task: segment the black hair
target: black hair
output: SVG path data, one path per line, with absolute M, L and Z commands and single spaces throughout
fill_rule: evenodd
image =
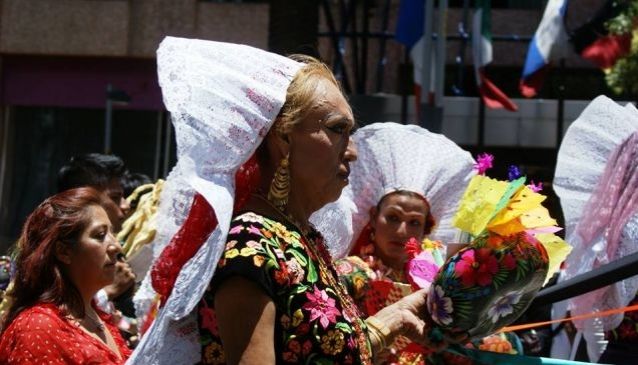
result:
M 114 179 L 120 179 L 125 175 L 126 169 L 123 160 L 117 156 L 94 153 L 86 154 L 72 157 L 69 162 L 60 169 L 58 173 L 58 192 L 65 191 L 74 188 L 85 186 L 91 186 L 99 189 L 104 188 Z
M 153 183 L 150 177 L 144 174 L 140 173 L 134 173 L 126 172 L 122 178 L 122 185 L 124 198 L 130 196 L 133 192 L 136 189 L 140 186 Z

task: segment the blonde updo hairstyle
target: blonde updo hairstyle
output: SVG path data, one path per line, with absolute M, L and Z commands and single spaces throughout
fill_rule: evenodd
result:
M 274 126 L 276 132 L 284 135 L 289 133 L 293 127 L 301 121 L 306 114 L 312 109 L 313 105 L 316 101 L 316 91 L 320 82 L 326 80 L 336 86 L 343 93 L 343 91 L 328 66 L 319 60 L 310 56 L 296 54 L 288 57 L 298 62 L 305 64 L 295 75 L 287 90 L 286 100 L 275 121 Z

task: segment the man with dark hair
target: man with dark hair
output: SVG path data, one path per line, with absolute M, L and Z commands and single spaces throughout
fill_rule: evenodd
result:
M 123 222 L 127 216 L 130 209 L 129 204 L 125 198 L 121 181 L 126 172 L 125 165 L 121 158 L 113 155 L 107 155 L 95 153 L 91 153 L 72 157 L 69 162 L 58 171 L 58 192 L 84 186 L 91 186 L 105 193 L 112 201 L 114 205 L 108 212 L 115 234 L 119 231 Z

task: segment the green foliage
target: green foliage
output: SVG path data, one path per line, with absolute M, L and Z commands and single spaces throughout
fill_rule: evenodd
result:
M 607 28 L 611 34 L 621 34 L 634 33 L 629 54 L 617 61 L 610 69 L 606 71 L 606 81 L 608 86 L 617 94 L 627 94 L 638 95 L 638 38 L 636 32 L 636 28 L 638 17 L 638 0 L 618 0 L 616 4 L 624 7 L 620 14 L 606 23 Z
M 638 16 L 638 1 L 634 0 L 619 0 L 615 2 L 615 6 L 621 6 L 625 7 L 620 13 L 620 14 L 606 23 L 607 28 L 611 34 L 624 34 L 633 31 L 635 23 L 635 20 Z
M 615 65 L 608 72 L 605 77 L 608 85 L 615 93 L 620 94 L 624 93 L 634 95 L 638 95 L 638 52 L 632 47 L 631 53 L 627 56 L 617 61 Z

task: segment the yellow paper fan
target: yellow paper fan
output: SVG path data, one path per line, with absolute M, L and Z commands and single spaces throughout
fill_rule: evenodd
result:
M 507 236 L 524 231 L 526 228 L 520 221 L 517 217 L 516 219 L 510 220 L 502 224 L 494 226 L 490 224 L 488 226 L 488 230 L 502 236 Z
M 548 210 L 544 206 L 540 206 L 536 208 L 524 213 L 519 219 L 524 227 L 528 229 L 533 228 L 557 226 L 557 221 L 551 217 Z
M 509 201 L 505 208 L 498 213 L 488 224 L 488 228 L 505 224 L 507 222 L 517 218 L 526 212 L 541 206 L 542 201 L 546 199 L 544 195 L 536 193 L 526 186 L 523 186 L 520 190 L 519 189 Z
M 549 258 L 549 264 L 548 273 L 545 280 L 544 286 L 551 278 L 560 268 L 561 263 L 563 262 L 571 251 L 572 247 L 559 237 L 550 233 L 537 233 L 535 236 L 544 246 Z
M 495 209 L 506 190 L 509 184 L 506 182 L 492 179 L 482 175 L 478 175 L 473 177 L 468 186 L 460 203 L 460 206 L 454 218 L 453 224 L 458 228 L 475 236 L 483 231 L 492 217 Z

